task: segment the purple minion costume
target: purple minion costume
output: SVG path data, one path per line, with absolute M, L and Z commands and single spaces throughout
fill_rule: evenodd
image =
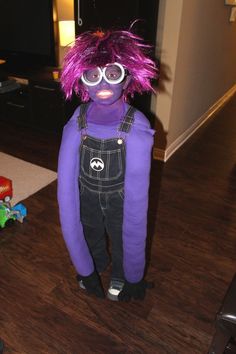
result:
M 150 80 L 156 76 L 156 68 L 154 62 L 145 55 L 146 47 L 140 38 L 127 31 L 112 31 L 107 33 L 99 32 L 86 32 L 78 37 L 75 44 L 66 56 L 61 80 L 63 89 L 68 99 L 75 91 L 86 104 L 80 105 L 64 128 L 59 156 L 58 173 L 58 198 L 62 233 L 73 264 L 78 274 L 77 278 L 87 291 L 99 297 L 104 296 L 98 273 L 102 272 L 108 263 L 108 255 L 106 250 L 105 231 L 110 235 L 112 246 L 112 280 L 121 285 L 117 299 L 121 300 L 140 299 L 144 298 L 147 284 L 144 280 L 146 232 L 150 166 L 154 132 L 145 116 L 126 103 L 127 95 L 131 95 L 135 92 L 141 92 L 151 90 Z M 117 300 L 111 296 L 110 300 Z

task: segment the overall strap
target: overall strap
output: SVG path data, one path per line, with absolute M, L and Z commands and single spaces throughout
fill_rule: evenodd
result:
M 134 112 L 137 110 L 134 107 L 130 106 L 122 122 L 121 123 L 119 128 L 118 131 L 122 132 L 129 133 L 130 130 L 134 121 Z
M 87 128 L 87 126 L 86 113 L 89 106 L 89 103 L 84 103 L 86 104 L 81 104 L 80 107 L 80 112 L 78 118 L 77 117 L 78 122 L 78 126 L 79 130 L 82 130 Z

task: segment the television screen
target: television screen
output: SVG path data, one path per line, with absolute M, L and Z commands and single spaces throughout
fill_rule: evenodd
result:
M 16 64 L 33 64 L 56 65 L 55 46 L 55 38 L 53 16 L 53 0 L 41 0 L 36 2 L 32 0 L 0 0 L 0 57 Z

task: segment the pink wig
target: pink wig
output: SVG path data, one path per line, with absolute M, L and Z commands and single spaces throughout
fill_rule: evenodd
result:
M 147 56 L 147 51 L 151 46 L 144 44 L 142 38 L 128 31 L 108 31 L 104 33 L 101 31 L 94 32 L 87 31 L 78 36 L 74 44 L 65 56 L 63 66 L 61 78 L 61 85 L 67 99 L 71 98 L 73 91 L 80 96 L 81 100 L 85 102 L 89 100 L 89 96 L 87 91 L 80 79 L 84 71 L 93 67 L 98 66 L 102 67 L 109 63 L 117 62 L 123 65 L 131 76 L 131 80 L 128 86 L 124 91 L 123 96 L 125 100 L 129 94 L 132 97 L 135 92 L 141 93 L 147 91 L 153 90 L 150 80 L 157 77 L 157 69 L 154 61 Z

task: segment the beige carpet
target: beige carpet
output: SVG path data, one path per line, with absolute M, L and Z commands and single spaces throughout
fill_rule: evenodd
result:
M 0 175 L 8 178 L 12 180 L 13 184 L 13 193 L 12 206 L 21 201 L 25 199 L 38 191 L 53 181 L 57 178 L 57 174 L 52 171 L 30 163 L 14 157 L 10 155 L 0 152 Z

